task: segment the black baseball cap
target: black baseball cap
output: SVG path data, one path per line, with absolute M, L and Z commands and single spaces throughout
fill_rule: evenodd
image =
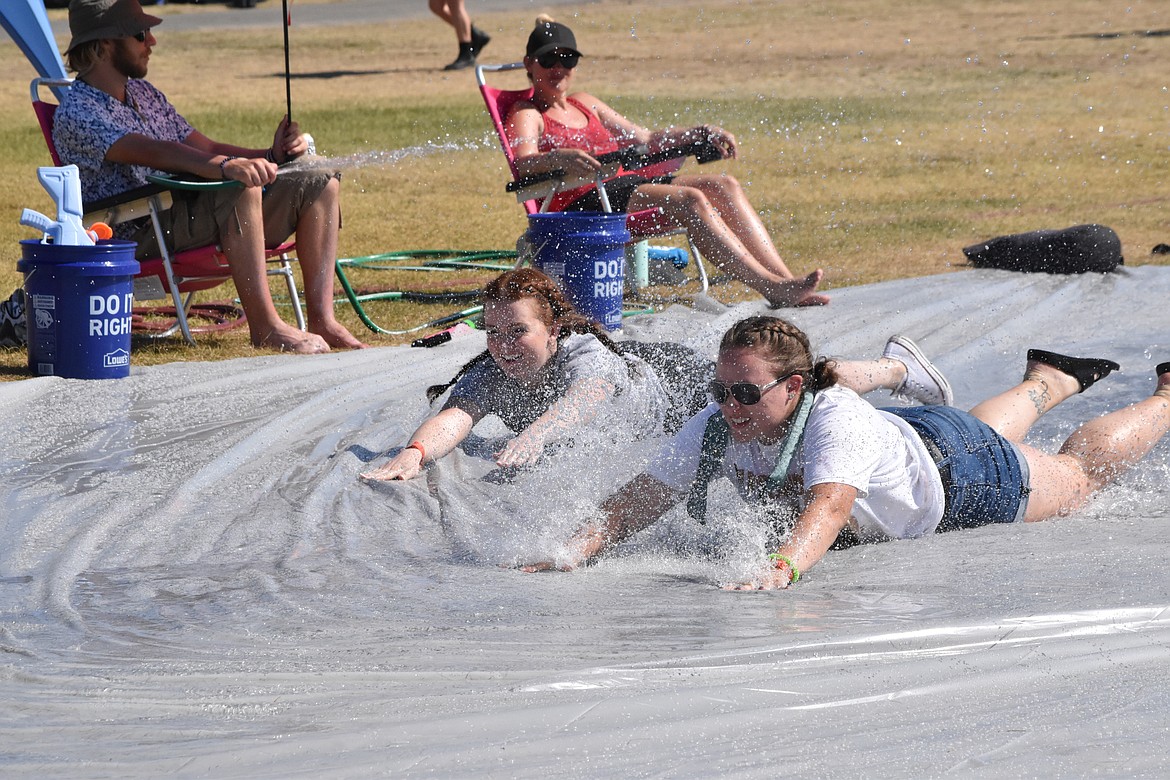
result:
M 567 50 L 582 56 L 578 49 L 574 34 L 566 25 L 552 21 L 538 21 L 527 41 L 526 56 L 535 59 L 546 53 L 557 50 Z

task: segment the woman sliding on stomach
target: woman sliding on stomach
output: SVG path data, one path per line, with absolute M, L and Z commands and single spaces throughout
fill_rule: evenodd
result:
M 407 446 L 382 466 L 361 475 L 370 480 L 411 479 L 419 474 L 425 461 L 437 461 L 464 441 L 479 420 L 492 413 L 516 434 L 495 456 L 501 467 L 529 466 L 540 458 L 547 444 L 573 436 L 574 431 L 603 429 L 615 436 L 638 439 L 673 431 L 705 404 L 705 389 L 714 367 L 684 346 L 668 343 L 612 342 L 601 327 L 575 311 L 555 282 L 535 268 L 522 268 L 504 273 L 486 286 L 482 296 L 488 349 L 464 366 L 450 383 L 427 389 L 431 402 L 451 388 L 447 403 L 416 430 Z M 950 403 L 950 384 L 907 338 L 893 337 L 879 360 L 840 363 L 839 370 L 848 386 L 861 393 L 883 388 L 924 403 Z
M 685 497 L 690 514 L 701 519 L 705 513 L 707 484 L 718 474 L 732 479 L 745 499 L 769 505 L 783 526 L 794 515 L 790 530 L 750 581 L 724 586 L 736 590 L 787 588 L 818 562 L 844 531 L 863 541 L 917 537 L 934 532 L 998 523 L 1031 522 L 1065 515 L 1085 505 L 1091 496 L 1143 457 L 1170 429 L 1170 362 L 1157 366 L 1157 386 L 1151 397 L 1084 424 L 1067 439 L 1057 455 L 1049 455 L 1020 442 L 1040 416 L 1118 368 L 1113 361 L 1030 350 L 1022 383 L 976 406 L 969 414 L 943 405 L 877 411 L 839 381 L 840 369 L 828 360 L 813 361 L 806 334 L 782 319 L 760 316 L 740 321 L 723 336 L 710 392 L 716 401 L 685 424 L 648 469 L 603 503 L 601 521 L 582 528 L 570 542 L 565 562 L 541 562 L 522 567 L 528 571 L 576 568 L 658 519 Z

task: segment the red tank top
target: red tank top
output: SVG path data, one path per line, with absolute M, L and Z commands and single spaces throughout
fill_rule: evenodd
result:
M 592 155 L 604 154 L 619 149 L 621 145 L 613 135 L 600 121 L 596 114 L 574 98 L 569 97 L 567 101 L 587 117 L 587 125 L 583 128 L 568 127 L 544 115 L 544 132 L 538 143 L 538 150 L 543 153 L 559 149 L 580 149 L 588 152 Z M 554 197 L 549 211 L 559 211 L 579 197 L 593 189 L 593 185 L 588 185 L 559 193 Z

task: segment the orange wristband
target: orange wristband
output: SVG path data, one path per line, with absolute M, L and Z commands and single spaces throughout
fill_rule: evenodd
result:
M 426 457 L 426 452 L 424 446 L 420 442 L 414 441 L 405 448 L 408 449 L 416 449 L 420 454 L 420 462 L 425 461 Z

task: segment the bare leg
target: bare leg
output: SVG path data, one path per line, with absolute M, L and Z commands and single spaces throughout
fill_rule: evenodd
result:
M 906 365 L 900 361 L 884 357 L 873 360 L 862 360 L 834 361 L 834 368 L 838 377 L 838 384 L 851 389 L 860 396 L 878 389 L 894 390 L 901 385 L 907 374 Z
M 971 414 L 987 424 L 1007 439 L 1017 443 L 1021 442 L 1028 431 L 1042 415 L 1063 401 L 1080 391 L 1080 386 L 1074 377 L 1048 365 L 1036 362 L 1029 362 L 1022 382 L 1008 391 L 986 400 L 970 410 Z
M 631 211 L 652 208 L 662 208 L 666 220 L 686 230 L 702 253 L 719 267 L 762 294 L 772 305 L 783 306 L 806 305 L 822 305 L 828 302 L 828 297 L 814 293 L 823 276 L 823 271 L 819 269 L 797 280 L 776 256 L 781 271 L 771 269 L 755 256 L 721 216 L 706 194 L 697 188 L 663 184 L 648 184 L 636 188 L 628 206 Z
M 471 30 L 471 21 L 463 0 L 429 0 L 428 4 L 431 11 L 445 22 L 454 28 L 459 43 L 470 43 L 472 39 Z
M 339 204 L 340 182 L 333 177 L 320 194 L 298 217 L 296 229 L 297 254 L 304 280 L 308 330 L 320 336 L 330 347 L 347 348 L 364 348 L 364 344 L 357 339 L 335 318 L 333 301 L 334 291 L 333 283 L 340 215 Z
M 838 384 L 849 388 L 861 395 L 880 389 L 889 389 L 893 396 L 912 401 L 921 405 L 953 405 L 953 391 L 944 374 L 934 365 L 911 339 L 900 335 L 890 336 L 880 358 L 867 361 L 833 361 L 832 367 L 836 374 Z
M 717 213 L 740 240 L 751 255 L 770 271 L 781 277 L 790 279 L 795 277 L 782 259 L 760 218 L 736 178 L 726 175 L 695 175 L 677 177 L 673 183 L 679 186 L 694 187 L 704 193 Z
M 1022 447 L 1031 470 L 1031 492 L 1025 521 L 1038 521 L 1067 513 L 1080 507 L 1097 491 L 1116 478 L 1147 454 L 1170 429 L 1170 371 L 1160 374 L 1157 388 L 1150 398 L 1090 421 L 1075 431 L 1064 443 L 1058 455 L 1050 456 L 1026 446 Z
M 235 212 L 220 239 L 249 325 L 251 341 L 254 346 L 263 346 L 299 353 L 316 353 L 329 351 L 329 346 L 319 335 L 303 332 L 281 320 L 274 306 L 269 289 L 265 265 L 261 187 L 244 188 L 236 204 Z

